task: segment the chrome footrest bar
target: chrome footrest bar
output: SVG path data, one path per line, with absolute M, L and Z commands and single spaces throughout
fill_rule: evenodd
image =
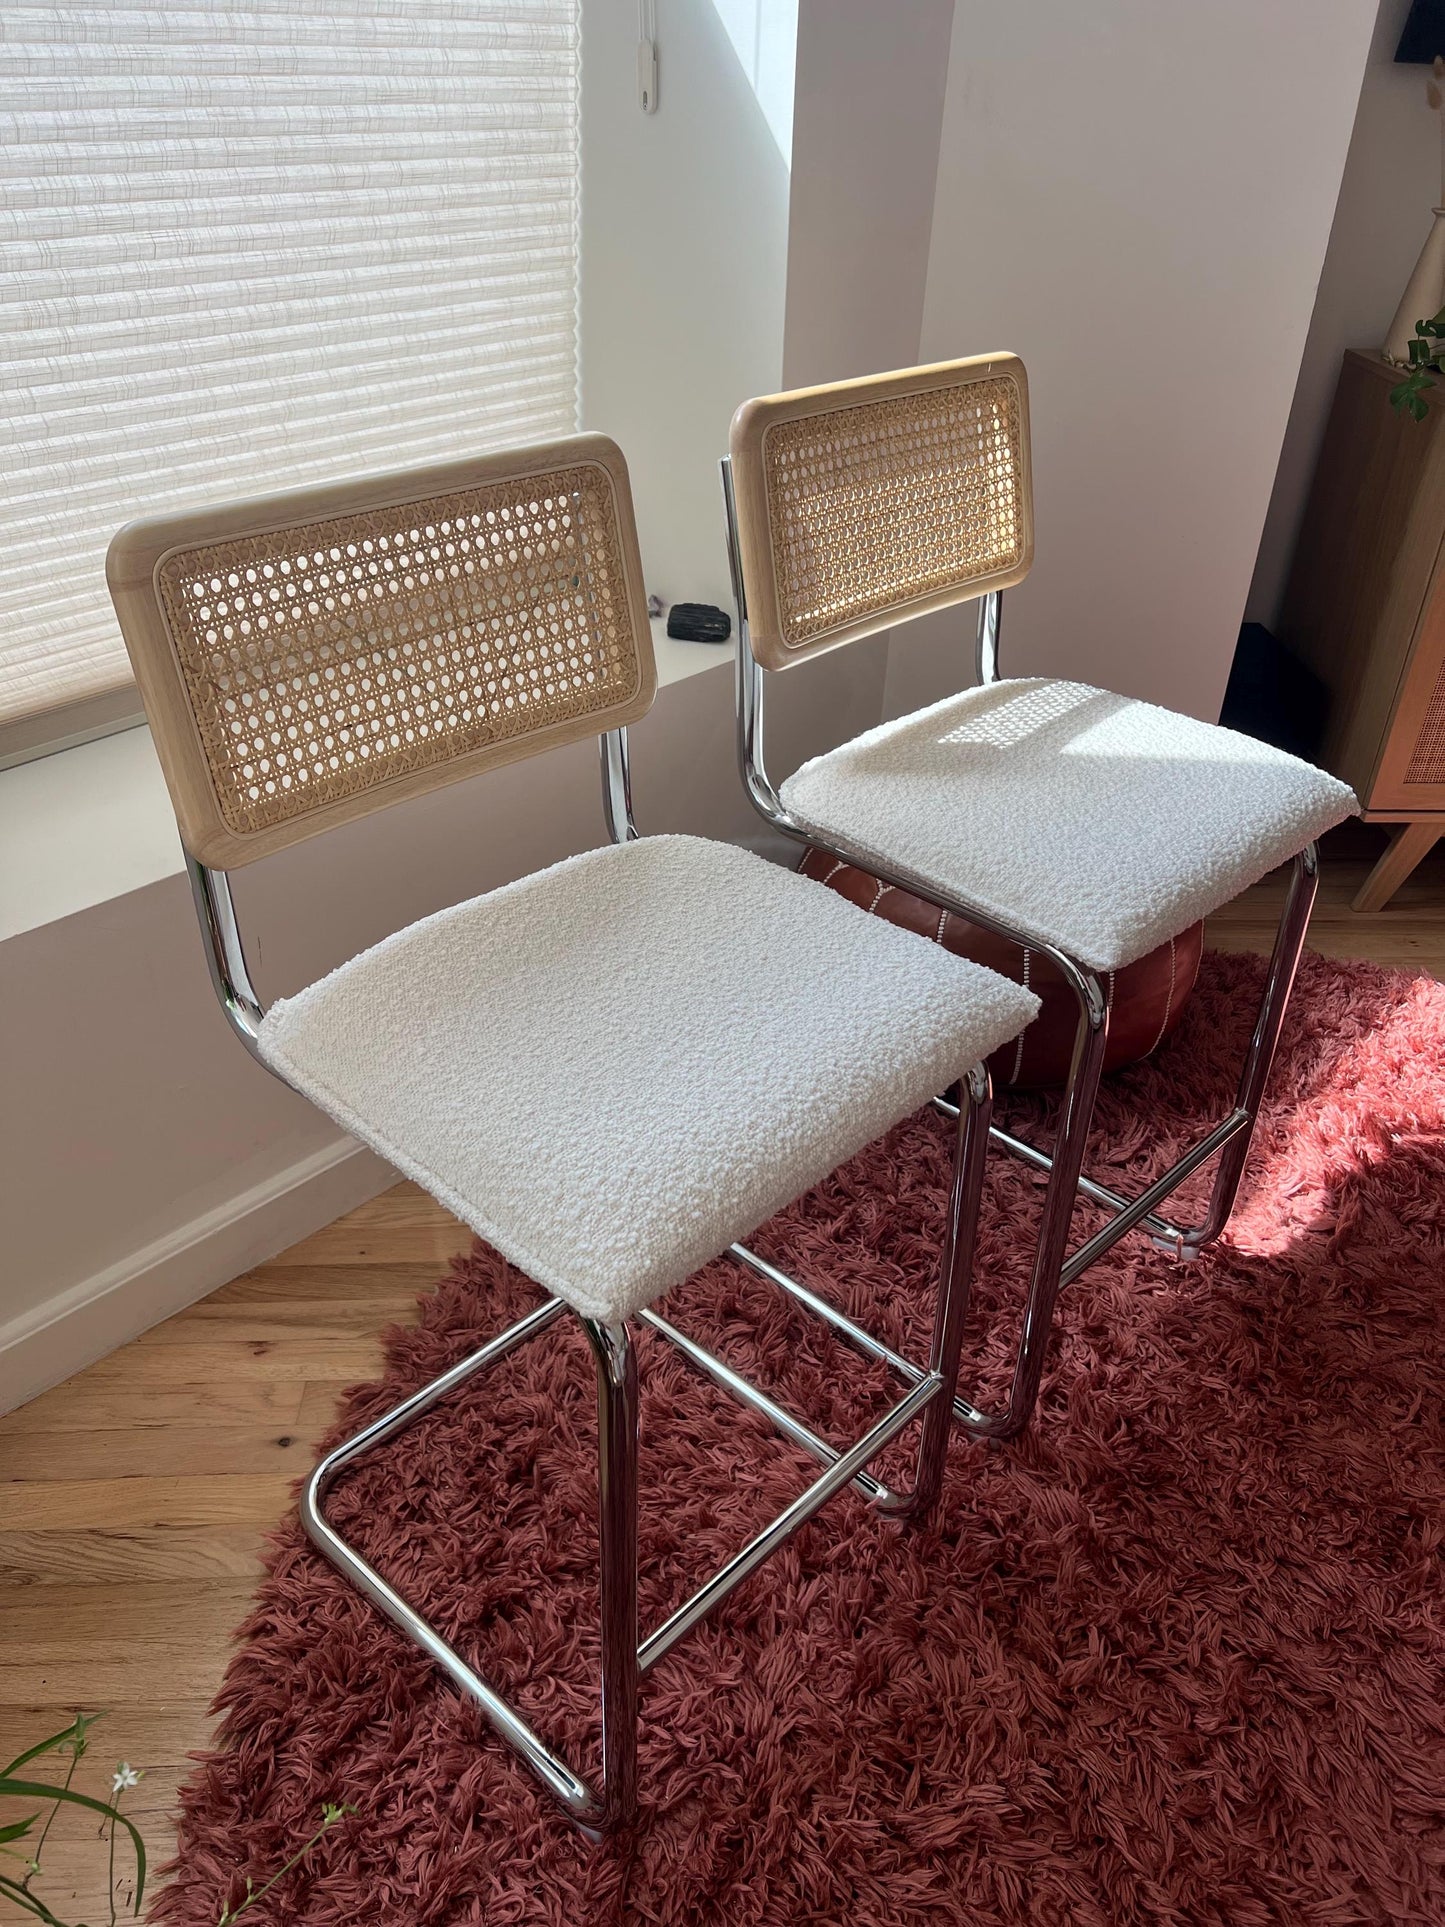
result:
M 827 1323 L 843 1341 L 872 1361 L 885 1365 L 913 1385 L 921 1384 L 927 1375 L 925 1369 L 895 1351 L 849 1318 L 835 1306 L 743 1245 L 735 1244 L 730 1249 L 730 1255 L 774 1284 Z M 987 1425 L 988 1416 L 960 1396 L 954 1400 L 954 1416 L 960 1423 L 978 1430 Z
M 1045 1173 L 1053 1171 L 1053 1156 L 996 1125 L 990 1128 L 990 1139 L 1016 1158 Z M 1081 1173 L 1077 1180 L 1077 1193 L 1101 1207 L 1117 1213 L 1128 1210 L 1134 1201 Z M 1151 1212 L 1142 1222 L 1142 1227 L 1161 1240 L 1172 1241 L 1185 1235 L 1181 1228 Z M 948 1119 L 956 1118 L 956 1107 L 946 1097 L 938 1096 L 932 1100 L 933 1108 Z
M 827 1467 L 837 1463 L 842 1454 L 741 1375 L 650 1309 L 637 1313 L 638 1320 L 660 1334 L 715 1383 L 768 1420 L 779 1433 Z M 906 1498 L 880 1483 L 864 1470 L 855 1475 L 853 1483 L 868 1501 L 885 1510 L 899 1510 L 907 1503 Z
M 1149 1223 L 1154 1207 L 1169 1195 L 1196 1170 L 1217 1154 L 1234 1136 L 1253 1125 L 1250 1113 L 1235 1109 L 1162 1176 L 1131 1201 L 1122 1201 L 1115 1219 L 1078 1248 L 1064 1263 L 1060 1276 L 1060 1285 L 1066 1287 L 1136 1225 Z M 1163 1234 L 1183 1247 L 1189 1234 L 1170 1224 Z
M 922 1369 L 913 1366 L 868 1332 L 851 1321 L 835 1306 L 746 1246 L 736 1243 L 729 1247 L 729 1255 L 780 1289 L 826 1323 L 853 1347 L 874 1361 L 887 1365 L 916 1383 L 923 1377 Z
M 1078 1194 L 1127 1222 L 1088 1241 L 1065 1263 L 1060 1285 L 1069 1284 L 1129 1229 L 1142 1228 L 1162 1243 L 1184 1248 L 1192 1242 L 1189 1231 L 1170 1220 L 1159 1216 L 1153 1208 L 1253 1120 L 1249 1112 L 1236 1108 L 1143 1193 L 1133 1199 L 1081 1174 L 1077 1181 Z M 1054 1160 L 1048 1153 L 994 1125 L 989 1137 L 1012 1155 L 1042 1171 L 1051 1172 Z M 934 1098 L 932 1107 L 945 1117 L 956 1119 L 958 1108 L 942 1096 Z
M 830 1497 L 849 1483 L 944 1387 L 944 1378 L 938 1373 L 926 1373 L 919 1384 L 877 1422 L 867 1433 L 708 1581 L 655 1632 L 641 1644 L 637 1658 L 644 1673 L 775 1550 L 799 1529 Z

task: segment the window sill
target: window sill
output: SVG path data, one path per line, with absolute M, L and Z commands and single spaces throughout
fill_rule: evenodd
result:
M 733 662 L 733 644 L 701 643 L 675 640 L 666 635 L 666 617 L 652 619 L 651 626 L 659 689 L 708 669 L 726 665 L 730 670 Z
M 138 727 L 0 771 L 0 941 L 183 872 L 184 860 L 170 803 L 148 728 Z M 666 636 L 663 620 L 652 622 L 659 687 L 732 663 L 731 647 L 674 641 Z
M 0 939 L 11 937 L 142 887 L 183 869 L 183 855 L 166 789 L 148 729 L 142 725 L 0 772 Z

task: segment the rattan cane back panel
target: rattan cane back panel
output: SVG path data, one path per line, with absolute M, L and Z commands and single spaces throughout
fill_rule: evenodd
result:
M 649 706 L 656 683 L 624 468 L 618 456 L 475 480 L 416 498 L 402 476 L 391 478 L 392 499 L 168 549 L 154 563 L 153 588 L 169 646 L 169 666 L 190 725 L 178 774 L 161 746 L 186 841 L 198 857 L 228 866 L 442 781 L 632 720 Z M 116 599 L 137 664 L 150 710 L 156 652 L 136 649 L 120 592 Z M 189 781 L 197 751 L 204 783 Z
M 1406 770 L 1404 780 L 1406 784 L 1445 784 L 1445 666 L 1442 667 L 1430 696 Z
M 1025 378 L 1016 358 L 995 356 L 749 403 L 735 423 L 733 454 L 752 642 L 757 659 L 774 668 L 913 616 L 1019 580 L 1030 564 L 1032 537 Z

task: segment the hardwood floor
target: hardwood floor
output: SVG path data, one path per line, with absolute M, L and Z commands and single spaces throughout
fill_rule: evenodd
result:
M 1349 906 L 1387 839 L 1378 827 L 1351 823 L 1326 839 L 1320 887 L 1311 924 L 1309 946 L 1324 955 L 1368 960 L 1385 965 L 1425 971 L 1445 981 L 1445 844 L 1437 847 L 1383 911 L 1357 914 Z M 1207 943 L 1221 951 L 1267 951 L 1272 943 L 1288 873 L 1281 870 L 1254 887 L 1208 921 Z
M 465 1229 L 412 1185 L 403 1183 L 0 1421 L 0 1734 L 0 1763 L 82 1711 L 105 1710 L 76 1786 L 102 1794 L 118 1759 L 146 1769 L 146 1777 L 125 1802 L 158 1866 L 173 1852 L 172 1807 L 191 1750 L 205 1745 L 212 1728 L 207 1709 L 261 1569 L 262 1537 L 290 1507 L 292 1482 L 309 1468 L 342 1385 L 374 1375 L 381 1363 L 380 1330 L 412 1315 L 417 1297 L 470 1239 Z M 44 1896 L 62 1919 L 107 1919 L 105 1852 L 89 1819 L 65 1817 L 46 1843 Z M 118 1907 L 130 1892 L 129 1861 L 118 1851 Z M 23 1917 L 0 1898 L 0 1922 Z
M 291 1482 L 309 1467 L 342 1385 L 373 1375 L 380 1365 L 379 1330 L 412 1314 L 415 1300 L 468 1238 L 464 1229 L 414 1186 L 403 1183 L 0 1421 L 0 1762 L 83 1711 L 106 1710 L 76 1784 L 99 1794 L 120 1758 L 147 1770 L 127 1804 L 159 1865 L 172 1852 L 172 1804 L 190 1752 L 208 1741 L 208 1706 L 261 1567 L 262 1536 L 290 1507 Z M 1323 953 L 1445 973 L 1445 849 L 1425 864 L 1386 911 L 1358 916 L 1347 907 L 1369 867 L 1378 838 L 1358 827 L 1336 839 L 1327 857 L 1311 943 Z M 62 1918 L 108 1919 L 105 1852 L 88 1820 L 58 1820 L 45 1853 L 50 1878 L 40 1890 Z M 1211 921 L 1209 943 L 1226 950 L 1267 949 L 1284 884 L 1269 878 Z M 129 1900 L 129 1864 L 118 1852 L 117 1906 Z M 23 1917 L 3 1899 L 0 1920 Z

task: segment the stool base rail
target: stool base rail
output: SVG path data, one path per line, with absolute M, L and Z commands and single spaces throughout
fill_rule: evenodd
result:
M 990 1126 L 992 1093 L 987 1068 L 978 1063 L 954 1086 L 955 1153 L 928 1368 L 907 1366 L 908 1391 L 853 1445 L 841 1451 L 650 1307 L 635 1316 L 723 1389 L 824 1466 L 819 1477 L 640 1644 L 637 1608 L 637 1364 L 628 1326 L 578 1318 L 595 1360 L 598 1394 L 599 1579 L 602 1610 L 602 1779 L 596 1791 L 545 1743 L 524 1719 L 329 1522 L 324 1503 L 328 1490 L 346 1467 L 367 1451 L 402 1432 L 457 1388 L 545 1330 L 568 1306 L 553 1297 L 326 1455 L 303 1488 L 299 1515 L 316 1547 L 468 1696 L 578 1825 L 593 1836 L 632 1819 L 636 1809 L 638 1691 L 643 1674 L 835 1494 L 851 1483 L 876 1510 L 905 1522 L 923 1518 L 938 1500 L 950 1435 Z M 213 989 L 232 1031 L 254 1059 L 284 1083 L 258 1046 L 265 1008 L 250 976 L 228 875 L 187 855 L 187 868 Z M 617 727 L 599 740 L 605 820 L 614 843 L 635 840 L 627 731 Z M 867 1470 L 879 1453 L 916 1418 L 921 1422 L 913 1491 L 894 1491 Z M 802 1303 L 812 1296 L 788 1281 Z
M 839 1449 L 654 1309 L 639 1310 L 635 1320 L 677 1349 L 688 1362 L 824 1467 L 818 1477 L 649 1635 L 639 1641 L 637 1607 L 637 1366 L 628 1328 L 576 1316 L 593 1351 L 598 1383 L 598 1478 L 602 1628 L 602 1781 L 596 1789 L 548 1746 L 514 1707 L 349 1543 L 326 1516 L 325 1497 L 339 1475 L 360 1456 L 405 1430 L 448 1395 L 547 1329 L 568 1307 L 554 1296 L 327 1454 L 306 1483 L 299 1505 L 304 1528 L 315 1546 L 468 1696 L 576 1823 L 593 1836 L 632 1819 L 636 1809 L 638 1692 L 643 1675 L 834 1495 L 850 1484 L 879 1512 L 905 1522 L 923 1518 L 938 1499 L 949 1441 L 989 1131 L 991 1092 L 987 1072 L 980 1064 L 955 1088 L 957 1129 L 947 1239 L 941 1262 L 929 1365 L 899 1359 L 801 1285 L 738 1244 L 730 1255 L 775 1283 L 870 1355 L 897 1363 L 909 1387 L 850 1448 Z M 867 1467 L 914 1420 L 922 1420 L 913 1490 L 904 1492 L 882 1483 Z

